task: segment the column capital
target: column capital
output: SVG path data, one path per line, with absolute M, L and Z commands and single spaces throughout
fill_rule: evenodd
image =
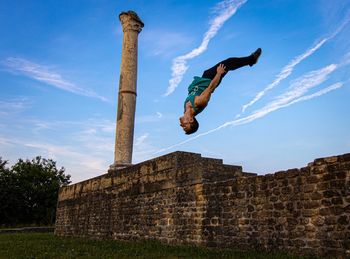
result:
M 144 26 L 144 24 L 138 16 L 134 11 L 127 11 L 129 12 L 124 12 L 120 13 L 119 18 L 120 21 L 122 25 L 123 31 L 124 32 L 131 30 L 134 31 L 141 32 L 141 31 Z

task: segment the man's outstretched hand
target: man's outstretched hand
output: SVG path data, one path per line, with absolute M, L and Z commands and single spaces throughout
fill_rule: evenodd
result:
M 217 68 L 217 73 L 220 75 L 224 74 L 226 71 L 225 72 L 226 67 L 222 64 L 220 64 Z

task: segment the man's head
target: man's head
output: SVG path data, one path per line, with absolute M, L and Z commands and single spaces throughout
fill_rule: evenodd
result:
M 182 127 L 186 134 L 189 134 L 187 135 L 194 133 L 198 130 L 199 126 L 199 124 L 195 117 L 194 116 L 192 117 L 184 115 L 185 116 L 180 117 L 180 126 Z

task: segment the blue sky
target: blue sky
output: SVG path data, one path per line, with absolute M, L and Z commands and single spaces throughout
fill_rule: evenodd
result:
M 296 167 L 302 167 L 315 158 L 350 152 L 350 122 L 349 118 L 350 74 L 350 2 L 343 0 L 328 1 L 280 0 L 265 1 L 251 0 L 193 1 L 87 1 L 34 1 L 2 0 L 0 6 L 0 155 L 12 164 L 19 158 L 32 158 L 38 155 L 56 160 L 59 166 L 64 166 L 75 182 L 103 174 L 113 161 L 117 97 L 123 35 L 118 17 L 120 11 L 135 10 L 146 25 L 139 36 L 138 87 L 133 162 L 136 163 L 178 150 L 200 153 L 204 156 L 224 159 L 224 163 L 242 165 L 245 171 L 263 174 Z M 177 121 L 183 110 L 183 102 L 193 77 L 227 57 L 248 55 L 259 46 L 264 50 L 257 66 L 243 68 L 229 73 L 215 92 L 207 108 L 198 117 L 201 129 L 193 136 L 185 136 Z

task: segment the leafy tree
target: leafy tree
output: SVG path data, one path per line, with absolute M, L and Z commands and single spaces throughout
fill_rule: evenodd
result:
M 6 166 L 9 161 L 4 161 L 0 157 L 0 224 L 8 224 L 12 225 L 18 223 L 18 217 L 19 208 L 21 208 L 21 201 L 22 199 L 18 184 L 18 180 L 12 173 L 10 169 Z
M 42 224 L 46 225 L 54 223 L 58 192 L 59 188 L 70 183 L 70 175 L 64 175 L 65 168 L 57 169 L 56 162 L 50 159 L 44 159 L 39 156 L 33 159 L 25 161 L 21 159 L 10 169 L 6 168 L 7 161 L 0 160 L 0 212 L 0 224 L 6 224 L 10 225 L 19 224 Z

